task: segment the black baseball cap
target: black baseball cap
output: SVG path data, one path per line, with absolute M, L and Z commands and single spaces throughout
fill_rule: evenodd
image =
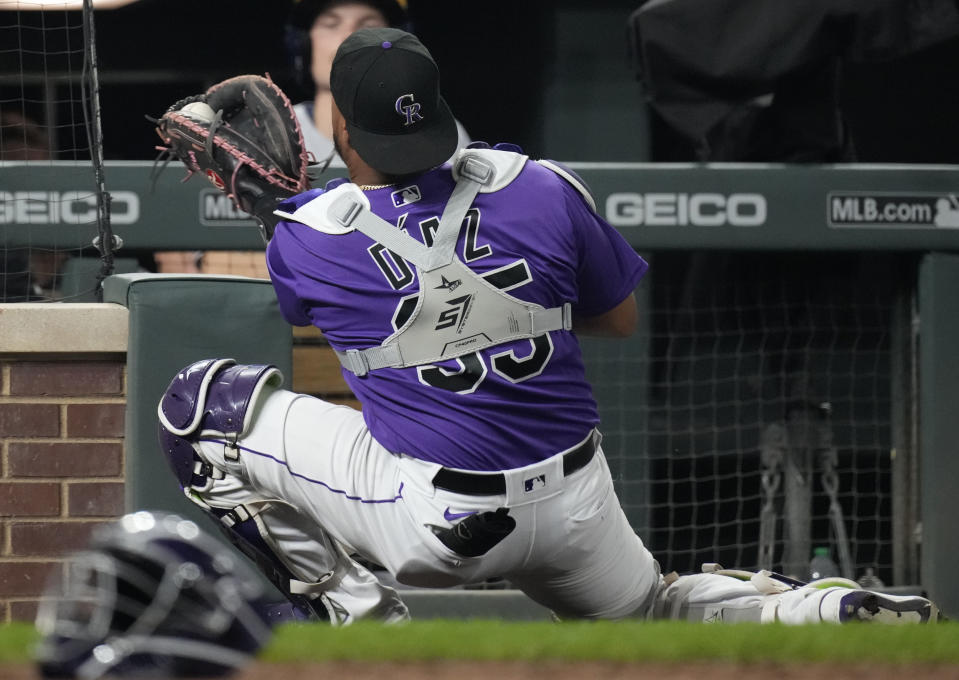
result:
M 366 28 L 354 32 L 340 46 L 334 59 L 330 79 L 332 95 L 346 122 L 351 145 L 365 162 L 377 170 L 390 175 L 406 175 L 426 170 L 447 161 L 456 149 L 458 134 L 455 120 L 439 89 L 439 71 L 429 52 L 414 35 L 395 28 Z

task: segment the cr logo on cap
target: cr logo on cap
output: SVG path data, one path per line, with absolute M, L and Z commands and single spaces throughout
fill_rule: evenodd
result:
M 408 126 L 417 121 L 423 120 L 423 116 L 419 113 L 421 108 L 420 104 L 415 102 L 413 93 L 401 95 L 395 102 L 395 109 L 398 114 L 405 117 L 404 126 Z

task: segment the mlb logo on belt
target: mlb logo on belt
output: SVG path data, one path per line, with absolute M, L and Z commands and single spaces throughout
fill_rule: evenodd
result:
M 400 207 L 422 200 L 422 195 L 420 189 L 415 184 L 398 190 L 391 193 L 391 196 L 394 207 Z
M 546 477 L 545 473 L 540 475 L 524 480 L 524 492 L 529 493 L 542 488 L 545 488 L 546 484 Z

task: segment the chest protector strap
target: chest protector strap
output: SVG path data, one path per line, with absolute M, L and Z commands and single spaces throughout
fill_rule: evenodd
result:
M 343 227 L 356 229 L 416 266 L 420 289 L 416 307 L 406 323 L 377 347 L 336 353 L 343 366 L 358 376 L 386 367 L 401 368 L 434 363 L 514 340 L 532 338 L 553 330 L 569 330 L 571 326 L 570 303 L 550 309 L 518 299 L 500 290 L 475 273 L 455 256 L 456 243 L 467 212 L 480 190 L 496 190 L 497 156 L 487 157 L 481 152 L 463 152 L 456 164 L 457 183 L 443 212 L 432 246 L 428 247 L 374 214 L 355 196 L 345 192 L 330 207 L 328 214 Z

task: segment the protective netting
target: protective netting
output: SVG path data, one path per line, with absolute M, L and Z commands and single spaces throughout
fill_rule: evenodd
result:
M 908 511 L 909 495 L 894 493 L 894 453 L 902 466 L 916 452 L 909 447 L 911 349 L 909 315 L 900 309 L 912 299 L 909 258 L 816 253 L 800 254 L 659 253 L 653 255 L 650 279 L 641 285 L 643 338 L 631 344 L 587 342 L 589 365 L 602 407 L 608 454 L 628 516 L 666 570 L 698 571 L 702 562 L 718 561 L 728 567 L 771 568 L 802 577 L 815 547 L 826 546 L 843 572 L 856 579 L 871 569 L 886 582 L 915 576 L 904 563 L 894 568 L 894 542 L 910 542 L 910 536 L 894 536 L 892 513 Z
M 0 1 L 0 201 L 0 302 L 11 302 L 92 299 L 97 278 L 86 274 L 101 269 L 100 252 L 93 244 L 103 226 L 103 190 L 98 188 L 96 172 L 97 152 L 95 108 L 95 63 L 93 59 L 92 14 L 79 2 Z M 65 166 L 74 166 L 70 190 L 37 191 L 44 183 L 29 181 Z

